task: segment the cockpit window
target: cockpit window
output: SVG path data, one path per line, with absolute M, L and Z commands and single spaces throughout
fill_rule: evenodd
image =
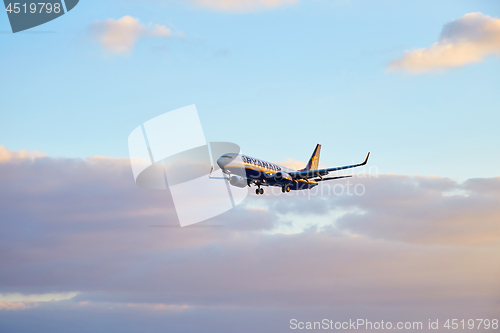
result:
M 233 158 L 231 156 L 227 155 L 223 155 L 222 158 Z

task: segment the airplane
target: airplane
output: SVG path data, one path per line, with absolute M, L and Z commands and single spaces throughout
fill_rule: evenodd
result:
M 367 164 L 370 153 L 368 153 L 364 161 L 359 164 L 337 167 L 322 169 L 318 169 L 321 146 L 318 143 L 310 159 L 305 168 L 296 170 L 241 154 L 231 153 L 224 154 L 217 160 L 217 164 L 226 176 L 222 178 L 228 180 L 231 185 L 242 188 L 253 185 L 258 186 L 255 192 L 258 196 L 264 194 L 263 186 L 274 186 L 281 187 L 283 193 L 293 190 L 300 190 L 313 188 L 323 181 L 352 177 L 351 175 L 347 175 L 330 177 L 324 177 L 331 172 L 336 171 L 363 166 Z M 216 177 L 210 177 L 214 178 L 221 179 Z

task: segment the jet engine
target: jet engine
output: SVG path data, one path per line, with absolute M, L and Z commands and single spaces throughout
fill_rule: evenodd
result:
M 236 175 L 232 175 L 229 179 L 230 184 L 233 186 L 240 187 L 242 188 L 247 186 L 248 184 L 246 179 L 240 176 Z
M 280 171 L 276 173 L 275 172 L 274 179 L 275 181 L 282 184 L 286 184 L 292 182 L 292 178 L 289 174 L 285 172 Z

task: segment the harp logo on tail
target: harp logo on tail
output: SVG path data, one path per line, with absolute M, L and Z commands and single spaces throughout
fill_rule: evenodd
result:
M 319 161 L 321 146 L 322 145 L 318 144 L 317 145 L 306 167 L 300 171 L 317 170 L 319 166 Z

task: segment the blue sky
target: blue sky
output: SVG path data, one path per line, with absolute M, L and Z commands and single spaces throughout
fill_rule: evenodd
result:
M 97 155 L 127 157 L 127 135 L 141 123 L 167 111 L 196 103 L 208 141 L 228 141 L 238 143 L 246 154 L 274 161 L 281 161 L 287 158 L 306 160 L 317 142 L 323 145 L 322 164 L 337 165 L 361 160 L 367 151 L 373 151 L 371 163 L 382 173 L 437 175 L 462 179 L 497 176 L 499 135 L 497 131 L 500 75 L 499 58 L 491 55 L 483 61 L 441 71 L 416 75 L 398 71 L 389 73 L 387 63 L 404 55 L 404 51 L 427 47 L 436 42 L 444 25 L 474 11 L 498 18 L 500 6 L 494 1 L 304 1 L 271 9 L 242 13 L 219 11 L 200 7 L 185 1 L 88 1 L 82 1 L 75 10 L 54 21 L 24 33 L 2 33 L 0 81 L 2 112 L 0 127 L 0 143 L 13 150 L 28 149 L 43 151 L 51 156 L 84 157 Z M 103 50 L 89 32 L 89 25 L 109 19 L 117 20 L 127 15 L 139 19 L 142 24 L 161 24 L 173 30 L 171 38 L 141 38 L 129 53 L 115 54 Z M 10 31 L 6 14 L 0 21 L 0 31 Z

